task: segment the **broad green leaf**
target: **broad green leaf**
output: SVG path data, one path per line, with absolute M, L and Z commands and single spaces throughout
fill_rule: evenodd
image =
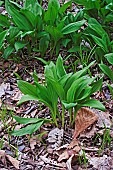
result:
M 32 100 L 38 100 L 40 99 L 36 96 L 34 96 L 27 94 L 28 95 L 23 95 L 17 104 L 18 105 L 23 104 L 21 103 L 26 102 Z
M 72 73 L 69 73 L 65 75 L 58 80 L 58 83 L 62 85 L 62 87 L 64 87 L 67 81 L 72 75 Z
M 66 26 L 62 29 L 62 33 L 65 34 L 69 34 L 76 31 L 80 29 L 82 25 L 83 26 L 85 24 L 86 20 L 81 20 L 83 21 L 74 22 L 76 23 L 71 23 Z
M 11 46 L 8 46 L 4 51 L 3 55 L 1 56 L 5 59 L 7 59 L 14 50 L 15 49 Z
M 94 40 L 96 44 L 102 48 L 105 52 L 108 52 L 107 46 L 106 46 L 104 41 L 100 38 L 98 38 L 98 37 L 91 34 L 91 36 Z
M 29 0 L 25 0 L 24 7 L 24 8 L 29 10 L 30 11 L 34 14 L 36 15 L 40 15 L 41 16 L 43 12 L 43 9 L 40 5 L 37 0 L 31 0 L 33 1 Z
M 113 71 L 111 71 L 109 67 L 104 64 L 99 64 L 100 69 L 110 78 L 113 83 Z
M 57 74 L 59 78 L 64 77 L 62 76 L 66 75 L 66 73 L 65 69 L 63 65 L 63 60 L 61 56 L 59 56 L 57 60 L 56 65 Z
M 19 31 L 18 27 L 11 26 L 9 29 L 9 39 L 11 42 L 13 38 L 13 41 L 18 34 L 20 30 Z
M 17 122 L 21 124 L 26 124 L 37 123 L 41 121 L 44 121 L 44 119 L 40 118 L 22 118 L 18 116 L 13 116 L 13 117 L 16 121 Z
M 67 100 L 68 102 L 72 102 L 73 103 L 74 102 L 75 94 L 79 85 L 83 80 L 84 82 L 85 77 L 81 77 L 79 78 L 73 82 L 67 92 Z
M 59 13 L 62 14 L 66 11 L 66 9 L 70 7 L 72 3 L 72 1 L 71 0 L 67 2 L 62 5 L 59 10 Z
M 61 101 L 65 108 L 68 109 L 69 109 L 76 106 L 78 104 L 76 103 L 69 103 L 65 101 Z
M 96 19 L 92 18 L 91 17 L 88 21 L 88 26 L 92 29 L 98 34 L 100 35 L 100 37 L 104 36 L 102 35 L 107 33 L 105 31 L 102 27 L 100 23 L 99 25 L 99 23 Z
M 87 85 L 91 84 L 94 80 L 96 78 L 86 78 L 85 80 L 81 82 L 78 86 L 78 89 L 75 95 L 75 99 L 79 98 L 80 93 L 81 95 L 82 90 L 86 89 L 87 87 Z
M 90 86 L 86 86 L 86 88 L 82 90 L 80 94 L 77 99 L 75 98 L 75 102 L 76 101 L 80 103 L 82 102 L 80 101 L 87 99 L 87 97 L 90 97 L 91 93 L 91 87 Z M 75 96 L 76 97 L 76 93 Z M 78 88 L 78 90 L 79 90 L 79 89 Z
M 99 91 L 102 85 L 103 79 L 102 77 L 101 79 L 100 79 L 97 81 L 93 83 L 92 83 L 91 87 L 92 85 L 91 94 L 92 94 L 98 91 L 98 89 Z
M 105 111 L 105 107 L 100 101 L 93 99 L 89 99 L 91 100 L 88 100 L 81 105 L 84 106 L 95 108 L 100 110 Z
M 113 53 L 108 53 L 110 54 L 106 54 L 105 56 L 107 59 L 109 63 L 113 65 Z
M 73 74 L 68 80 L 64 88 L 66 92 L 67 92 L 67 91 L 75 80 L 76 80 L 80 77 L 85 75 L 87 71 L 95 62 L 94 60 L 93 62 L 92 62 L 87 66 L 81 70 Z
M 42 55 L 43 57 L 46 52 L 49 44 L 49 37 L 50 36 L 46 35 L 42 37 L 39 42 L 39 49 L 41 53 L 41 57 Z
M 6 30 L 0 33 L 0 50 L 2 48 L 3 44 L 3 43 L 8 32 L 8 30 Z
M 60 84 L 56 81 L 54 79 L 48 78 L 48 79 L 51 84 L 53 88 L 56 92 L 62 101 L 63 99 L 64 101 L 65 96 L 65 92 L 61 84 Z
M 36 86 L 33 85 L 27 82 L 20 80 L 17 81 L 18 86 L 22 93 L 26 95 L 26 94 L 29 95 L 36 97 L 37 97 L 37 91 Z
M 9 13 L 12 17 L 14 21 L 19 28 L 20 30 L 29 31 L 33 30 L 33 27 L 31 23 L 26 16 L 25 16 L 18 10 L 14 8 L 10 5 L 8 6 L 9 10 Z
M 9 18 L 6 16 L 2 14 L 0 14 L 0 26 L 7 27 L 11 26 L 10 25 Z
M 55 42 L 55 43 L 60 40 L 63 36 L 62 32 L 56 27 L 52 26 L 48 25 L 50 26 L 46 26 L 45 29 L 51 36 L 54 40 Z
M 33 35 L 35 31 L 24 31 L 26 32 L 22 32 L 20 36 L 22 37 L 20 38 L 22 38 L 28 35 L 28 36 L 32 37 L 32 35 Z
M 5 1 L 0 1 L 0 7 L 4 2 Z
M 21 42 L 15 42 L 14 46 L 15 46 L 16 51 L 20 50 L 21 49 L 27 45 L 28 43 L 20 41 Z
M 57 81 L 58 79 L 56 68 L 55 64 L 51 61 L 50 64 L 45 66 L 45 70 L 44 71 L 46 79 L 47 78 L 51 78 Z
M 21 9 L 20 12 L 25 18 L 29 21 L 33 28 L 35 28 L 35 16 L 32 12 L 25 9 Z
M 51 8 L 53 5 L 55 7 L 57 11 L 59 11 L 57 10 L 61 7 L 60 6 L 59 0 L 49 0 L 48 7 L 49 8 Z
M 43 121 L 40 121 L 40 122 L 26 126 L 26 127 L 19 130 L 13 130 L 15 131 L 11 132 L 11 135 L 16 136 L 21 136 L 29 134 L 33 134 L 34 132 L 40 128 L 43 123 Z

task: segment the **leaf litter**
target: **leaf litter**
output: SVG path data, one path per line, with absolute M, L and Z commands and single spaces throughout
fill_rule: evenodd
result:
M 36 168 L 41 169 L 39 168 L 50 169 L 69 169 L 67 170 L 76 169 L 86 169 L 85 164 L 79 165 L 78 160 L 80 156 L 82 160 L 83 151 L 87 152 L 86 153 L 86 157 L 88 160 L 87 169 L 91 169 L 91 167 L 98 169 L 103 167 L 103 169 L 108 168 L 113 168 L 113 161 L 112 163 L 113 154 L 108 154 L 105 150 L 102 153 L 104 154 L 99 157 L 98 155 L 98 151 L 102 141 L 99 138 L 98 142 L 99 145 L 95 145 L 93 142 L 96 135 L 100 130 L 103 137 L 105 125 L 109 130 L 112 138 L 113 125 L 112 118 L 113 115 L 109 112 L 100 112 L 96 110 L 90 110 L 87 108 L 82 108 L 78 113 L 75 122 L 75 129 L 71 131 L 73 135 L 71 140 L 68 130 L 65 137 L 65 130 L 55 128 L 50 125 L 43 127 L 42 130 L 47 131 L 46 137 L 42 137 L 41 141 L 37 139 L 37 133 L 33 135 L 30 139 L 26 136 L 17 138 L 15 137 L 11 137 L 11 145 L 17 145 L 17 150 L 20 150 L 19 156 L 19 160 L 18 160 L 10 155 L 8 157 L 5 155 L 9 155 L 5 152 L 6 148 L 2 147 L 3 152 L 2 153 L 2 158 L 0 155 L 0 160 L 2 163 L 0 166 L 0 168 L 7 168 L 7 164 L 11 167 L 10 169 L 16 168 L 14 162 L 19 161 L 20 165 L 20 170 L 23 170 L 27 168 L 36 169 Z M 14 108 L 14 113 L 21 116 L 28 117 L 38 116 L 38 112 L 41 117 L 49 114 L 48 109 L 43 107 L 40 111 L 38 105 L 34 102 L 26 103 L 18 107 L 14 104 L 20 99 L 21 93 L 15 83 L 16 79 L 12 73 L 10 79 L 5 76 L 6 78 L 4 82 L 5 86 L 4 87 L 0 85 L 2 87 L 1 94 L 1 106 L 3 103 L 7 103 Z M 4 135 L 4 126 L 1 130 L 0 141 Z M 110 153 L 113 149 L 113 143 L 110 148 L 107 147 Z M 68 124 L 66 124 L 66 129 L 69 129 Z M 66 136 L 69 139 L 67 144 Z M 24 79 L 27 79 L 27 73 L 25 78 L 24 74 Z M 21 129 L 22 125 L 15 125 L 20 127 Z M 20 140 L 22 142 L 19 146 Z M 23 147 L 19 149 L 20 145 Z M 24 68 L 22 65 L 20 68 Z M 15 150 L 13 150 L 15 156 Z M 18 68 L 17 72 L 20 70 Z M 32 161 L 27 161 L 30 159 Z M 14 126 L 14 123 L 11 125 Z M 8 137 L 6 140 L 8 141 Z M 112 101 L 109 102 L 112 103 Z M 106 106 L 109 107 L 109 105 Z M 110 107 L 111 110 L 111 104 Z M 6 71 L 5 74 L 6 76 Z M 51 139 L 52 136 L 52 141 Z M 18 167 L 18 162 L 17 165 Z M 11 124 L 11 120 L 10 123 Z

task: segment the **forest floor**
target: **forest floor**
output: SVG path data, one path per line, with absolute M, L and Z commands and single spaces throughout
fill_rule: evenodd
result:
M 15 137 L 10 135 L 10 131 L 14 129 L 20 129 L 24 125 L 17 124 L 12 117 L 12 115 L 23 117 L 28 117 L 32 118 L 37 117 L 43 117 L 50 118 L 49 110 L 43 105 L 33 101 L 27 102 L 17 107 L 17 102 L 21 99 L 22 94 L 17 86 L 17 80 L 20 79 L 33 83 L 32 75 L 34 68 L 36 69 L 40 82 L 44 80 L 44 68 L 38 60 L 22 62 L 19 65 L 12 61 L 5 61 L 1 60 L 0 63 L 0 170 L 13 170 L 17 169 L 24 170 L 68 170 L 83 170 L 87 169 L 90 170 L 113 170 L 113 101 L 108 90 L 106 85 L 103 85 L 101 92 L 94 93 L 96 94 L 93 96 L 103 102 L 106 108 L 106 112 L 98 111 L 93 109 L 91 112 L 96 119 L 91 123 L 90 116 L 88 117 L 89 113 L 85 113 L 88 119 L 86 119 L 90 126 L 82 131 L 80 129 L 82 125 L 78 125 L 77 129 L 70 128 L 68 124 L 68 117 L 65 121 L 65 125 L 64 129 L 55 127 L 49 123 L 43 126 L 31 136 L 27 135 L 20 137 Z M 76 132 L 74 131 L 80 131 L 76 141 L 73 140 L 73 136 Z M 80 118 L 83 119 L 83 117 Z

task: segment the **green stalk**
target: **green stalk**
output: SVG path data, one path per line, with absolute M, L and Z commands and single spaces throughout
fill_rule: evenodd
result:
M 56 127 L 58 127 L 58 125 L 56 117 L 56 113 L 54 111 L 50 112 L 53 114 L 51 115 L 54 123 L 55 123 Z
M 71 127 L 72 121 L 72 108 L 69 109 L 69 113 L 70 119 L 69 124 Z
M 64 128 L 65 115 L 65 109 L 63 105 L 62 106 L 62 128 Z

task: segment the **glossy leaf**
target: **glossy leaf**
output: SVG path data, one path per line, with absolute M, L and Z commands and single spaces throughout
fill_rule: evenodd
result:
M 4 51 L 3 55 L 1 56 L 5 59 L 7 59 L 11 54 L 14 50 L 14 49 L 12 46 L 8 46 Z
M 86 20 L 81 20 L 83 21 L 74 22 L 76 23 L 71 23 L 67 25 L 62 29 L 62 33 L 65 34 L 69 34 L 76 31 L 80 29 L 82 25 L 83 26 L 85 24 Z
M 17 116 L 13 116 L 13 117 L 16 121 L 17 122 L 21 124 L 27 124 L 36 123 L 42 121 L 44 121 L 44 119 L 38 118 L 24 118 Z
M 100 101 L 93 99 L 89 99 L 91 100 L 88 100 L 81 105 L 84 106 L 95 108 L 100 110 L 105 111 L 105 107 Z
M 16 136 L 21 136 L 29 134 L 33 134 L 34 132 L 40 128 L 43 123 L 43 121 L 40 121 L 40 122 L 26 126 L 26 127 L 19 130 L 13 130 L 15 131 L 11 132 L 11 135 Z
M 8 32 L 8 30 L 6 30 L 0 33 L 0 50 L 3 45 L 3 43 Z
M 19 89 L 21 90 L 23 94 L 26 94 L 37 97 L 37 90 L 35 86 L 27 82 L 20 80 L 17 81 Z
M 113 83 L 113 71 L 111 71 L 111 69 L 107 66 L 104 64 L 99 64 L 100 69 L 110 78 Z
M 113 53 L 108 53 L 110 54 L 106 54 L 105 56 L 107 59 L 109 63 L 113 65 Z

